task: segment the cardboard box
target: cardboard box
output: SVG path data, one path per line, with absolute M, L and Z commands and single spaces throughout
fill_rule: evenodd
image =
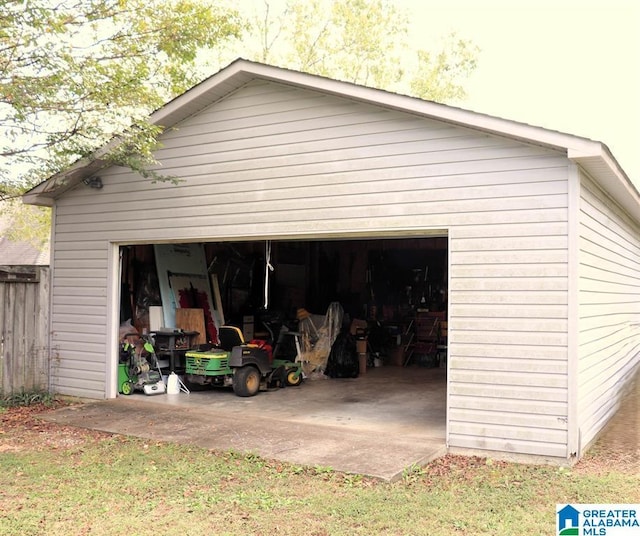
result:
M 360 333 L 365 334 L 368 326 L 366 320 L 354 319 L 351 324 L 350 329 L 350 333 L 355 336 Z
M 404 361 L 405 357 L 404 346 L 396 346 L 392 351 L 390 358 L 390 366 L 404 366 Z

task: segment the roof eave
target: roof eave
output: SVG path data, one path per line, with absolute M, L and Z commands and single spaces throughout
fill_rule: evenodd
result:
M 86 178 L 94 174 L 109 164 L 106 161 L 98 159 L 84 159 L 78 161 L 65 171 L 56 174 L 31 189 L 22 195 L 22 203 L 52 207 L 56 198 L 74 187 Z
M 259 63 L 238 59 L 203 82 L 174 99 L 153 113 L 149 118 L 151 123 L 165 128 L 169 128 L 234 92 L 253 79 L 258 78 L 321 92 L 399 111 L 413 114 L 494 135 L 503 136 L 530 144 L 534 144 L 561 151 L 587 171 L 623 207 L 631 214 L 640 213 L 640 197 L 637 190 L 606 147 L 600 142 L 531 125 L 403 95 Z M 94 155 L 94 159 L 80 161 L 66 171 L 52 177 L 23 195 L 24 203 L 52 206 L 55 198 L 107 165 L 100 157 L 110 148 L 109 144 Z
M 640 193 L 613 156 L 606 145 L 598 143 L 594 151 L 588 152 L 573 150 L 568 150 L 568 157 L 588 173 L 588 174 L 616 203 L 622 207 L 633 220 L 640 223 Z

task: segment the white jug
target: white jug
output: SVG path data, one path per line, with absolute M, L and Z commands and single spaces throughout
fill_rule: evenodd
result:
M 179 379 L 178 375 L 175 374 L 175 372 L 170 372 L 172 373 L 168 376 L 167 387 L 167 394 L 179 394 L 180 390 Z

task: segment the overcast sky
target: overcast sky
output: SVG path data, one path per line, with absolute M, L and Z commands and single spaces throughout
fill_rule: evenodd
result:
M 417 47 L 429 47 L 434 38 L 455 30 L 460 37 L 470 39 L 481 49 L 478 68 L 465 86 L 469 96 L 460 107 L 596 140 L 606 144 L 634 184 L 640 190 L 640 0 L 393 0 L 412 11 L 413 39 Z

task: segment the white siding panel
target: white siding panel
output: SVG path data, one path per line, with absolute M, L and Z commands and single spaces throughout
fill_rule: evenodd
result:
M 506 400 L 503 398 L 491 397 L 489 396 L 484 398 L 484 411 L 488 414 L 492 412 L 499 423 L 501 414 L 509 413 L 511 417 L 531 418 L 535 419 L 539 416 L 566 416 L 567 412 L 567 403 L 554 401 L 536 401 L 535 413 L 531 413 L 531 402 L 528 400 L 520 400 L 514 399 Z M 450 410 L 458 415 L 463 416 L 466 411 L 473 411 L 475 407 L 475 401 L 473 397 L 460 396 L 456 396 L 456 409 Z M 465 418 L 457 418 L 462 422 Z M 560 420 L 564 419 L 566 421 L 565 417 L 559 417 Z
M 640 285 L 638 285 L 637 272 L 632 267 L 620 264 L 616 265 L 613 261 L 606 259 L 596 262 L 595 258 L 592 264 L 582 263 L 581 268 L 581 275 L 585 282 L 585 290 L 595 289 L 603 291 L 600 285 L 606 285 L 606 292 L 626 291 L 631 290 L 635 296 L 640 295 Z M 620 288 L 616 288 L 619 284 Z
M 105 271 L 109 243 L 331 236 L 448 230 L 450 242 L 449 335 L 450 377 L 450 446 L 566 456 L 566 429 L 558 424 L 567 413 L 566 371 L 567 251 L 567 160 L 564 154 L 386 109 L 271 83 L 253 82 L 164 134 L 157 156 L 160 172 L 180 179 L 179 184 L 151 183 L 118 166 L 100 173 L 105 187 L 99 191 L 80 186 L 62 196 L 56 208 L 53 335 L 61 364 L 57 386 L 67 394 L 105 396 L 105 367 L 93 366 L 103 360 L 109 337 L 101 323 L 106 317 L 107 275 Z M 82 334 L 85 350 L 78 353 L 77 334 Z M 504 417 L 504 404 L 509 404 L 512 413 Z
M 633 351 L 634 347 L 633 339 L 628 339 L 619 344 L 611 345 L 602 349 L 600 353 L 587 358 L 581 359 L 580 364 L 579 371 L 581 382 L 583 389 L 580 393 L 579 401 L 583 403 L 588 403 L 590 398 L 594 392 L 605 391 L 619 380 L 615 373 L 616 369 L 615 366 L 618 361 L 624 358 L 628 351 Z M 600 355 L 608 355 L 603 359 L 597 357 Z M 602 372 L 603 368 L 607 373 Z
M 509 344 L 498 344 L 494 341 L 484 342 L 475 341 L 469 336 L 470 343 L 458 343 L 454 345 L 450 342 L 448 347 L 451 362 L 455 362 L 456 356 L 467 362 L 474 359 L 480 367 L 491 365 L 485 363 L 484 358 L 495 358 L 531 360 L 529 367 L 543 367 L 547 360 L 566 360 L 566 347 L 557 345 L 542 345 L 540 339 L 528 346 L 517 338 Z
M 476 449 L 501 452 L 558 458 L 564 458 L 566 455 L 566 444 L 557 441 L 557 436 L 566 435 L 566 432 L 561 432 L 550 438 L 542 434 L 534 435 L 535 440 L 527 441 L 516 439 L 509 439 L 505 438 L 493 439 L 493 437 L 500 435 L 501 429 L 492 429 L 491 432 L 495 436 L 489 435 L 487 429 L 475 427 L 457 432 L 450 433 L 450 443 L 460 448 L 469 449 Z
M 562 435 L 554 434 L 557 442 L 561 443 L 565 432 L 567 428 L 566 418 L 551 414 L 538 414 L 540 415 L 527 414 L 524 416 L 520 413 L 514 413 L 504 410 L 499 413 L 492 411 L 477 411 L 469 409 L 451 411 L 449 417 L 452 421 L 460 424 L 460 430 L 464 426 L 463 423 L 472 422 L 476 425 L 490 425 L 509 426 L 512 430 L 525 423 L 532 431 L 534 435 L 537 428 L 539 434 L 546 434 L 547 430 L 562 431 Z M 539 439 L 539 437 L 534 437 L 534 439 Z
M 508 293 L 504 293 L 484 294 L 472 292 L 458 292 L 450 296 L 450 304 L 454 305 L 463 304 L 481 304 L 486 305 L 490 304 L 503 305 L 511 305 L 525 307 L 529 306 L 560 305 L 566 306 L 567 302 L 567 297 L 565 292 L 560 291 L 531 293 L 515 295 Z
M 510 237 L 539 236 L 537 237 L 550 236 L 566 236 L 567 232 L 567 223 L 561 219 L 566 214 L 562 213 L 556 222 L 546 220 L 542 222 L 538 221 L 518 222 L 511 222 L 507 225 L 484 225 L 480 227 L 474 226 L 460 226 L 457 230 L 459 239 L 468 238 Z
M 452 402 L 456 400 L 456 395 L 470 397 L 470 396 L 482 398 L 501 398 L 507 400 L 512 400 L 529 401 L 532 406 L 541 401 L 555 402 L 562 403 L 566 402 L 566 394 L 564 388 L 555 388 L 532 386 L 520 386 L 457 382 L 452 380 L 450 390 L 453 399 Z M 483 409 L 482 404 L 478 404 L 474 409 Z
M 93 298 L 86 298 L 82 299 L 74 300 L 74 303 L 63 304 L 57 303 L 52 305 L 52 309 L 55 313 L 57 318 L 62 318 L 65 316 L 76 315 L 80 315 L 81 317 L 94 315 L 96 311 L 95 303 Z M 104 317 L 100 316 L 103 322 L 105 321 Z
M 565 457 L 567 440 L 567 260 L 567 241 L 566 182 L 558 180 L 556 193 L 550 193 L 530 216 L 538 220 L 520 224 L 516 222 L 505 232 L 504 226 L 464 225 L 451 230 L 450 269 L 449 351 L 450 356 L 449 444 L 455 447 L 507 451 Z M 544 192 L 536 186 L 529 195 Z
M 206 184 L 197 184 L 191 180 L 188 185 L 160 188 L 145 193 L 142 199 L 131 199 L 123 184 L 120 193 L 114 193 L 113 199 L 117 200 L 117 206 L 110 209 L 110 204 L 98 198 L 90 207 L 83 203 L 60 213 L 60 225 L 70 222 L 79 214 L 93 213 L 96 223 L 112 222 L 115 216 L 124 220 L 139 219 L 141 215 L 168 195 L 185 207 L 199 199 L 195 215 L 208 214 L 213 211 L 226 213 L 229 204 L 245 201 L 249 203 L 249 208 L 263 212 L 273 209 L 273 205 L 264 203 L 304 202 L 312 204 L 312 208 L 329 197 L 337 197 L 333 202 L 347 205 L 354 195 L 360 195 L 363 202 L 375 203 L 381 195 L 396 195 L 399 202 L 429 203 L 433 205 L 448 201 L 455 201 L 485 199 L 491 200 L 497 195 L 510 200 L 503 210 L 537 208 L 540 204 L 533 198 L 557 194 L 564 195 L 563 188 L 556 183 L 543 181 L 534 185 L 525 184 L 526 175 L 521 172 L 506 174 L 491 185 L 479 185 L 472 183 L 473 175 L 465 175 L 454 180 L 440 178 L 426 179 L 416 168 L 397 178 L 391 174 L 401 174 L 398 170 L 390 173 L 379 172 L 366 174 L 367 181 L 359 192 L 353 192 L 354 185 L 349 182 L 352 174 L 343 174 L 335 184 L 311 184 L 307 181 L 289 179 L 268 181 L 270 188 L 260 194 L 260 200 L 252 203 L 247 201 L 246 196 L 256 188 L 264 187 L 264 182 L 255 184 L 253 182 L 242 188 L 235 183 L 218 184 L 214 191 Z M 515 193 L 513 181 L 522 183 L 522 190 Z M 523 203 L 523 197 L 531 198 L 528 205 Z M 418 198 L 408 198 L 409 193 L 415 193 Z
M 566 377 L 562 371 L 566 366 L 560 365 L 558 374 L 548 373 L 524 372 L 499 373 L 486 371 L 480 374 L 460 373 L 450 380 L 457 386 L 450 391 L 451 407 L 449 411 L 450 441 L 459 447 L 488 449 L 537 455 L 542 454 L 562 457 L 566 455 L 567 426 Z M 484 389 L 482 408 L 478 409 L 477 398 Z M 543 385 L 556 386 L 542 389 L 533 385 Z M 510 440 L 517 440 L 518 448 L 514 447 Z M 463 384 L 467 380 L 475 383 Z
M 537 304 L 515 304 L 493 303 L 491 309 L 481 304 L 467 302 L 462 305 L 456 304 L 450 304 L 449 310 L 452 316 L 490 319 L 497 318 L 512 318 L 533 319 L 535 318 L 560 319 L 565 323 L 567 318 L 567 306 L 562 304 L 553 306 L 548 304 L 543 305 Z M 480 275 L 476 277 L 484 277 Z
M 521 426 L 512 426 L 515 422 L 509 422 L 505 418 L 506 424 L 475 423 L 469 424 L 469 418 L 465 418 L 464 422 L 453 421 L 451 425 L 451 434 L 457 434 L 474 435 L 477 437 L 500 437 L 509 440 L 515 439 L 520 441 L 537 442 L 543 439 L 550 443 L 554 443 L 562 447 L 566 437 L 566 424 L 563 429 L 555 430 L 551 429 L 548 423 L 553 423 L 555 419 L 548 419 L 544 428 L 537 426 L 533 426 L 536 422 L 531 419 L 528 423 L 530 426 L 524 430 Z M 469 411 L 465 411 L 472 418 L 477 414 Z
M 619 406 L 621 388 L 628 381 L 640 362 L 640 246 L 640 227 L 634 223 L 591 182 L 584 174 L 581 178 L 579 311 L 578 416 L 583 450 L 592 441 Z
M 325 188 L 321 195 L 314 196 L 312 191 L 306 198 L 302 190 L 292 194 L 290 199 L 285 199 L 284 191 L 277 193 L 282 199 L 276 199 L 266 196 L 259 201 L 242 203 L 242 196 L 213 195 L 210 200 L 203 196 L 191 199 L 192 204 L 198 202 L 191 210 L 187 207 L 175 210 L 175 216 L 183 219 L 182 225 L 188 225 L 196 221 L 213 224 L 222 219 L 228 220 L 235 214 L 231 207 L 241 204 L 256 218 L 262 221 L 272 221 L 279 207 L 291 220 L 300 219 L 300 215 L 304 213 L 317 220 L 326 219 L 325 213 L 352 214 L 357 202 L 359 211 L 373 207 L 382 215 L 391 215 L 422 214 L 426 211 L 436 214 L 454 213 L 457 205 L 464 211 L 465 206 L 476 211 L 484 205 L 493 203 L 491 196 L 501 192 L 496 188 L 478 190 L 470 189 L 460 192 L 445 190 L 417 190 L 405 189 L 394 192 L 393 183 L 389 183 L 387 191 L 360 193 L 349 192 L 347 186 L 333 188 L 329 192 Z M 122 213 L 120 225 L 133 225 L 140 216 L 139 212 Z M 63 216 L 59 225 L 62 232 L 74 232 L 73 223 L 67 223 Z M 545 249 L 540 239 L 526 237 L 522 239 L 538 243 L 522 249 Z M 83 231 L 101 231 L 104 223 L 98 216 L 97 221 Z M 150 228 L 156 220 L 137 222 L 138 229 Z M 531 207 L 528 198 L 521 198 L 515 203 L 523 207 Z M 508 248 L 508 239 L 497 238 L 493 240 L 507 242 L 506 247 L 497 249 L 519 249 L 515 247 Z M 382 209 L 381 205 L 384 200 L 391 205 Z M 240 219 L 242 215 L 237 215 L 235 219 Z M 554 237 L 559 241 L 563 237 Z
M 559 334 L 566 335 L 567 325 L 566 319 L 526 317 L 524 318 L 506 316 L 504 317 L 467 318 L 461 324 L 458 329 L 463 330 L 472 330 L 491 332 L 519 332 L 523 333 L 542 332 L 550 334 Z
M 88 306 L 94 308 L 97 306 L 102 306 L 106 307 L 107 301 L 105 296 L 99 297 L 92 295 L 88 295 L 84 293 L 80 295 L 74 295 L 66 294 L 62 296 L 57 296 L 55 301 L 51 303 L 53 308 L 60 308 L 61 310 L 65 307 L 75 308 L 84 306 Z
M 538 374 L 536 373 L 565 375 L 567 371 L 567 365 L 565 360 L 559 359 L 555 360 L 549 359 L 544 361 L 527 359 L 525 355 L 515 356 L 516 357 L 473 356 L 469 359 L 463 356 L 458 352 L 456 357 L 451 359 L 450 362 L 455 370 L 459 370 L 463 373 L 470 371 L 489 371 L 497 373 L 501 373 L 507 371 L 519 375 Z M 519 377 L 517 381 L 527 381 Z M 478 359 L 478 357 L 483 357 L 483 359 Z
M 417 119 L 370 121 L 371 116 L 362 114 L 360 123 L 367 120 L 369 133 L 362 134 L 361 125 L 352 125 L 359 117 L 351 116 L 348 124 L 336 125 L 334 120 L 331 129 L 326 129 L 325 138 L 317 128 L 299 132 L 286 132 L 270 131 L 261 136 L 254 136 L 251 149 L 247 151 L 246 140 L 242 137 L 235 139 L 230 138 L 227 133 L 211 143 L 211 134 L 200 134 L 178 140 L 172 140 L 170 148 L 165 146 L 158 153 L 166 167 L 181 166 L 179 159 L 186 157 L 201 162 L 206 162 L 206 156 L 212 149 L 221 155 L 229 153 L 230 158 L 237 159 L 243 156 L 250 159 L 265 158 L 290 154 L 294 148 L 296 154 L 315 153 L 346 149 L 354 149 L 364 147 L 375 148 L 392 144 L 401 144 L 405 142 L 422 143 L 435 139 L 443 146 L 448 140 L 461 142 L 465 137 L 455 127 L 442 128 L 425 131 L 424 122 Z
M 79 361 L 81 365 L 78 369 L 69 368 L 60 366 L 54 368 L 55 374 L 52 379 L 52 384 L 51 388 L 56 392 L 72 392 L 74 396 L 85 398 L 96 398 L 96 394 L 101 394 L 104 390 L 104 368 L 100 368 L 100 363 L 90 363 Z M 67 360 L 72 363 L 72 357 Z
M 558 388 L 562 389 L 565 385 L 567 379 L 561 374 L 552 374 L 546 371 L 542 372 L 532 372 L 530 369 L 525 372 L 499 369 L 493 370 L 480 370 L 474 369 L 466 370 L 462 368 L 451 372 L 451 380 L 462 383 L 484 384 L 494 386 L 499 390 L 504 386 L 508 388 L 515 386 L 535 386 L 544 385 L 548 387 Z M 542 364 L 538 365 L 542 368 Z
M 454 162 L 434 163 L 435 155 L 422 158 L 422 164 L 417 166 L 418 158 L 416 155 L 411 165 L 377 167 L 369 166 L 367 175 L 362 175 L 358 169 L 328 172 L 327 166 L 322 165 L 316 168 L 302 168 L 294 166 L 283 168 L 256 167 L 236 174 L 210 175 L 199 177 L 192 176 L 176 184 L 164 182 L 153 184 L 149 181 L 132 176 L 123 169 L 114 168 L 105 173 L 109 173 L 109 197 L 102 192 L 85 190 L 69 201 L 69 206 L 77 205 L 80 212 L 89 200 L 90 205 L 100 207 L 104 202 L 106 210 L 124 211 L 120 205 L 110 207 L 112 201 L 124 202 L 132 201 L 128 195 L 133 184 L 141 194 L 141 198 L 132 200 L 141 203 L 148 199 L 161 199 L 169 195 L 176 198 L 185 195 L 221 193 L 245 192 L 254 194 L 267 183 L 269 190 L 307 188 L 346 183 L 365 183 L 388 182 L 400 180 L 420 179 L 420 189 L 463 188 L 481 185 L 494 185 L 547 182 L 557 180 L 558 167 L 562 167 L 557 157 L 541 156 L 543 157 L 468 162 Z M 478 182 L 478 173 L 489 173 L 482 182 Z M 215 178 L 215 190 L 210 184 Z M 360 162 L 361 168 L 367 162 Z M 322 175 L 319 182 L 317 175 Z
M 541 283 L 545 284 L 542 290 L 549 291 L 566 290 L 566 279 L 547 277 L 541 282 L 541 278 L 524 277 L 514 278 L 504 279 L 494 278 L 481 280 L 469 278 L 461 278 L 451 285 L 451 291 L 457 290 L 468 291 L 472 290 L 493 291 L 512 291 L 516 290 L 526 292 L 526 291 L 537 292 L 541 290 Z
M 625 335 L 629 336 L 633 336 L 633 332 L 628 332 L 627 315 L 623 313 L 610 312 L 605 310 L 600 316 L 594 314 L 581 318 L 581 328 L 580 338 L 586 344 L 601 337 L 607 337 L 605 335 L 614 331 L 617 339 Z M 600 334 L 597 333 L 600 329 Z
M 98 241 L 84 239 L 76 242 L 65 240 L 55 242 L 53 256 L 55 285 L 52 289 L 51 314 L 52 374 L 52 388 L 57 392 L 83 397 L 100 398 L 104 397 L 105 363 L 105 348 L 108 340 L 105 332 L 107 312 L 106 285 L 107 276 L 106 257 L 106 245 Z

